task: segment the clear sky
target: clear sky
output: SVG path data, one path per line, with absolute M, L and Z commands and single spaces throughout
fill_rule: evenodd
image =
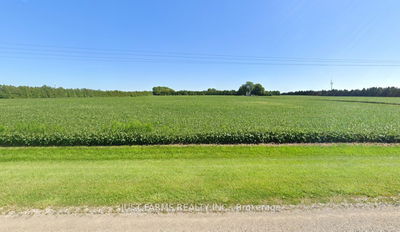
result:
M 329 89 L 332 78 L 336 89 L 347 89 L 377 86 L 400 86 L 400 0 L 394 0 L 102 0 L 0 0 L 0 84 L 39 86 L 44 85 L 72 88 L 135 90 L 150 90 L 153 86 L 162 85 L 178 89 L 200 90 L 209 88 L 226 89 L 237 89 L 240 84 L 248 80 L 261 83 L 268 89 L 284 91 L 312 89 Z

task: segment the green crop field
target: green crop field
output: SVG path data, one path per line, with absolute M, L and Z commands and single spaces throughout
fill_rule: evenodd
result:
M 351 201 L 361 197 L 372 199 L 378 196 L 385 201 L 400 201 L 400 146 L 365 145 L 293 146 L 213 146 L 170 146 L 92 147 L 0 148 L 0 211 L 16 209 L 73 206 L 117 206 L 121 204 L 166 203 L 176 204 L 183 203 L 264 204 L 291 204 L 321 202 L 336 202 Z
M 252 143 L 350 142 L 400 142 L 400 98 L 329 97 L 295 96 L 255 97 L 226 96 L 147 96 L 143 97 L 73 98 L 38 99 L 0 99 L 0 145 L 6 146 L 89 145 L 167 144 L 180 143 L 192 144 L 201 143 L 229 144 Z

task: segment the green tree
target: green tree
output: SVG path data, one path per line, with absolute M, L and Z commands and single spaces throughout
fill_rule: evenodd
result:
M 153 95 L 172 95 L 176 92 L 174 90 L 168 87 L 160 86 L 156 86 L 158 87 L 153 87 Z
M 250 96 L 254 88 L 254 83 L 249 81 L 248 80 L 245 84 L 241 85 L 238 91 L 238 95 L 243 95 Z
M 251 95 L 262 96 L 266 95 L 265 94 L 265 89 L 261 84 L 257 83 L 258 84 L 255 84 L 251 92 Z

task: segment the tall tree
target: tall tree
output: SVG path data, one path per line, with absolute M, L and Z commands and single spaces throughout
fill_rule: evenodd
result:
M 243 95 L 250 96 L 254 88 L 254 83 L 249 81 L 246 82 L 246 83 L 241 86 L 240 87 L 238 91 L 238 95 Z
M 264 96 L 265 94 L 265 89 L 261 84 L 257 83 L 258 84 L 255 84 L 252 91 L 251 92 L 252 95 L 260 96 Z

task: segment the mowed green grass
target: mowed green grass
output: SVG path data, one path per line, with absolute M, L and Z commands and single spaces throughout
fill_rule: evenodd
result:
M 122 147 L 72 147 L 0 148 L 0 207 L 11 209 L 74 206 L 114 206 L 126 203 L 201 203 L 250 204 L 289 204 L 351 200 L 358 197 L 390 197 L 399 198 L 400 190 L 400 146 L 355 145 L 307 146 L 144 146 Z
M 147 96 L 149 97 L 105 98 L 12 99 L 0 99 L 0 145 L 10 146 L 49 145 L 107 145 L 142 144 L 199 143 L 265 143 L 274 142 L 278 143 L 309 142 L 400 142 L 400 98 L 327 97 L 294 96 L 252 97 L 234 96 Z M 392 104 L 379 104 L 384 102 Z

